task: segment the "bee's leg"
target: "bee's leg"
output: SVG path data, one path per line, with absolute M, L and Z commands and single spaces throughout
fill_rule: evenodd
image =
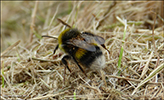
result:
M 70 59 L 72 57 L 68 55 L 66 55 L 62 58 L 62 62 L 70 72 L 71 72 L 71 71 L 68 66 L 68 64 L 66 60 Z
M 87 76 L 83 69 L 82 68 L 74 57 L 72 57 L 73 59 L 80 69 L 85 75 L 86 76 Z
M 64 77 L 63 82 L 64 80 L 64 86 L 65 84 L 65 77 L 66 71 L 66 67 L 64 67 Z
M 59 43 L 55 48 L 53 53 L 54 55 L 59 46 Z
M 101 45 L 101 46 L 108 51 L 109 55 L 110 53 L 110 52 L 103 43 L 102 45 Z
M 64 69 L 64 83 L 65 85 L 65 80 L 66 68 L 70 71 L 71 74 L 71 71 L 68 66 L 68 64 L 66 60 L 70 59 L 72 57 L 68 55 L 66 55 L 62 58 L 62 62 L 66 67 Z

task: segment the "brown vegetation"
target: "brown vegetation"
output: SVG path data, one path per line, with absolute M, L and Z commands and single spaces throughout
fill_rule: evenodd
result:
M 54 1 L 40 1 L 36 2 L 32 1 L 2 1 L 2 9 L 1 42 L 1 89 L 1 99 L 58 99 L 108 99 L 115 100 L 146 99 L 164 99 L 164 35 L 163 31 L 164 25 L 163 1 L 144 1 L 140 2 L 126 1 L 120 1 L 116 2 L 110 1 L 97 2 L 89 1 L 78 1 L 80 2 L 72 1 L 62 2 Z M 101 71 L 101 74 L 90 70 L 87 74 L 87 78 L 73 62 L 70 62 L 69 66 L 73 72 L 71 73 L 66 69 L 65 82 L 63 81 L 64 75 L 64 66 L 61 62 L 61 59 L 64 54 L 61 50 L 57 50 L 56 54 L 52 55 L 54 49 L 57 44 L 56 39 L 46 38 L 41 38 L 42 35 L 48 35 L 57 37 L 64 28 L 60 22 L 55 19 L 60 18 L 72 26 L 77 28 L 82 31 L 89 31 L 100 36 L 104 37 L 106 41 L 105 44 L 110 52 L 110 55 L 103 49 L 102 49 L 106 57 L 106 65 L 105 69 Z M 121 58 L 120 67 L 118 67 L 119 58 Z M 123 50 L 123 55 L 120 54 L 120 50 Z M 123 40 L 124 34 L 125 38 Z

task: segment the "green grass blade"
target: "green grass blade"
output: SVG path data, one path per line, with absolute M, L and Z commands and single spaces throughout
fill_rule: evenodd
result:
M 124 51 L 123 47 L 124 43 L 122 43 L 122 46 L 120 52 L 118 63 L 118 70 L 119 70 L 117 74 L 119 75 L 121 72 L 120 67 L 121 69 L 121 62 L 123 54 L 123 49 Z M 121 20 L 118 16 L 117 18 L 118 20 L 123 23 L 125 27 L 124 28 L 123 41 L 125 41 L 126 32 L 127 28 L 127 20 Z
M 74 91 L 74 100 L 76 100 L 76 91 Z

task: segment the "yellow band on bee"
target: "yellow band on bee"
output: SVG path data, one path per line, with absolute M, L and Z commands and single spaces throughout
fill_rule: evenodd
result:
M 78 60 L 79 59 L 87 52 L 85 49 L 82 49 L 80 48 L 76 51 L 75 56 Z
M 62 44 L 62 38 L 65 33 L 71 29 L 69 28 L 61 32 L 59 36 L 58 37 L 58 43 L 61 44 Z
M 59 44 L 59 47 L 64 53 L 65 51 L 62 46 L 62 44 Z

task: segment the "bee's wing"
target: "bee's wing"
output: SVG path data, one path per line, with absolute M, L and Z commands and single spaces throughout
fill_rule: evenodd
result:
M 88 32 L 82 32 L 81 36 L 85 39 L 85 41 L 89 43 L 89 44 L 92 43 L 97 43 L 101 45 L 105 43 L 105 42 L 104 38 L 101 37 L 90 33 Z
M 89 51 L 96 51 L 96 49 L 94 45 L 88 44 L 86 41 L 82 40 L 75 39 L 67 41 L 67 43 L 78 47 Z

